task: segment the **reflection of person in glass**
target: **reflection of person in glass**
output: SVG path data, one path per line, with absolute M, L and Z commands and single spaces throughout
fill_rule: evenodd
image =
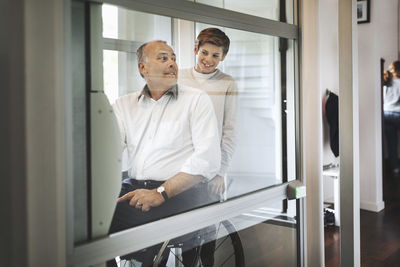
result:
M 398 156 L 398 132 L 397 132 L 400 128 L 400 61 L 395 61 L 389 66 L 389 70 L 384 73 L 384 81 L 385 85 L 383 95 L 384 125 L 384 129 L 387 141 L 388 154 L 393 173 L 395 175 L 400 175 L 400 162 Z
M 203 90 L 208 93 L 213 103 L 218 123 L 218 127 L 221 140 L 221 167 L 216 176 L 211 182 L 211 190 L 216 194 L 224 193 L 225 185 L 224 179 L 234 152 L 235 144 L 235 124 L 237 93 L 237 87 L 235 81 L 231 76 L 224 73 L 217 68 L 220 62 L 223 62 L 229 50 L 230 41 L 227 35 L 222 31 L 216 28 L 208 28 L 201 31 L 198 36 L 195 44 L 194 51 L 197 57 L 197 62 L 195 68 L 186 69 L 181 71 L 179 77 L 179 84 L 185 85 Z
M 128 173 L 130 178 L 123 180 L 120 196 L 110 229 L 112 233 L 152 221 L 196 207 L 208 202 L 207 182 L 215 176 L 220 167 L 220 150 L 217 123 L 210 99 L 207 95 L 199 90 L 177 86 L 177 75 L 178 71 L 174 51 L 164 41 L 154 41 L 142 45 L 137 52 L 139 71 L 146 81 L 143 90 L 122 97 L 115 102 L 114 109 L 121 133 L 123 145 L 127 148 L 129 166 Z M 136 253 L 134 258 L 142 262 L 144 266 L 151 265 L 157 249 L 148 249 L 143 253 Z

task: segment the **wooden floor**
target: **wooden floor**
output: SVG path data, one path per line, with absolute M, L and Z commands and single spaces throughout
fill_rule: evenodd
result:
M 378 213 L 361 210 L 360 217 L 361 239 L 361 267 L 380 266 L 389 267 L 396 266 L 400 266 L 400 177 L 394 177 L 390 172 L 386 172 L 383 183 L 384 198 L 385 204 L 385 209 Z M 340 240 L 339 228 L 335 227 L 327 227 L 325 230 L 325 263 L 327 267 L 340 266 L 339 252 L 339 238 Z

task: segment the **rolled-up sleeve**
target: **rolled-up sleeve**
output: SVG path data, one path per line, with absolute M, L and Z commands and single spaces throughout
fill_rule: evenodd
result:
M 190 119 L 190 126 L 194 150 L 194 152 L 184 163 L 180 171 L 194 175 L 201 175 L 209 180 L 215 177 L 220 169 L 221 159 L 220 139 L 218 132 L 217 121 L 211 101 L 208 95 L 202 92 L 199 96 L 198 100 L 191 112 Z

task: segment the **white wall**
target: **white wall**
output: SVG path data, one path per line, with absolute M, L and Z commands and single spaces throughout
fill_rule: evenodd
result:
M 361 208 L 372 211 L 381 211 L 384 207 L 382 192 L 381 127 L 380 57 L 386 59 L 385 68 L 397 57 L 398 49 L 398 0 L 385 0 L 384 2 L 376 1 L 371 1 L 371 8 L 370 23 L 358 24 L 358 50 L 359 108 L 360 150 L 360 182 Z M 320 5 L 320 62 L 320 88 L 324 95 L 326 88 L 338 93 L 338 54 L 337 37 L 338 32 L 337 1 L 321 0 Z M 329 146 L 329 140 L 328 125 L 324 119 L 323 126 L 323 164 L 334 163 L 338 161 L 334 156 Z M 333 196 L 333 188 L 332 181 L 328 178 L 324 178 L 324 200 L 331 200 Z
M 338 4 L 337 0 L 322 0 L 319 2 L 320 6 L 319 30 L 320 48 L 320 89 L 322 93 L 323 98 L 327 88 L 338 95 L 339 87 L 339 77 L 338 70 L 339 72 L 338 59 Z M 334 156 L 330 147 L 329 136 L 329 126 L 325 118 L 323 118 L 323 164 L 338 163 L 339 159 Z M 329 177 L 323 177 L 324 201 L 333 202 L 333 179 Z
M 382 188 L 381 121 L 381 104 L 380 81 L 380 58 L 383 57 L 386 61 L 385 67 L 397 58 L 397 49 L 398 31 L 397 27 L 398 5 L 398 0 L 387 0 L 383 3 L 379 1 L 371 1 L 371 12 L 370 23 L 358 24 L 359 86 L 359 111 L 360 143 L 360 184 L 361 208 L 372 211 L 381 211 L 384 207 Z

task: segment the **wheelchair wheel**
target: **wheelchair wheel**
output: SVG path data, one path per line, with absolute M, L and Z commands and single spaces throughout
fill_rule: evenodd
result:
M 165 240 L 159 251 L 157 255 L 154 260 L 153 267 L 156 267 L 163 266 L 167 263 L 169 255 L 169 254 L 173 252 L 171 251 L 168 245 L 170 245 L 170 240 L 167 240 L 166 242 Z M 181 259 L 179 255 L 176 255 L 175 262 L 181 262 Z M 177 265 L 176 263 L 175 265 Z
M 214 232 L 210 235 L 213 239 L 207 238 L 207 234 L 200 235 L 198 238 L 202 239 L 200 246 L 196 247 L 196 253 L 194 263 L 190 266 L 183 265 L 182 258 L 182 254 L 180 248 L 173 244 L 170 244 L 170 241 L 165 241 L 157 255 L 154 261 L 153 267 L 165 266 L 192 267 L 214 266 L 215 267 L 244 267 L 245 263 L 243 248 L 239 235 L 233 225 L 228 221 L 223 221 L 216 225 L 216 233 Z M 168 258 L 172 260 L 167 263 Z
M 231 222 L 225 220 L 220 223 L 217 227 L 217 236 L 215 248 L 214 253 L 214 265 L 212 266 L 219 267 L 226 266 L 238 267 L 242 267 L 245 265 L 245 261 L 243 249 L 241 241 L 239 235 L 234 227 Z

